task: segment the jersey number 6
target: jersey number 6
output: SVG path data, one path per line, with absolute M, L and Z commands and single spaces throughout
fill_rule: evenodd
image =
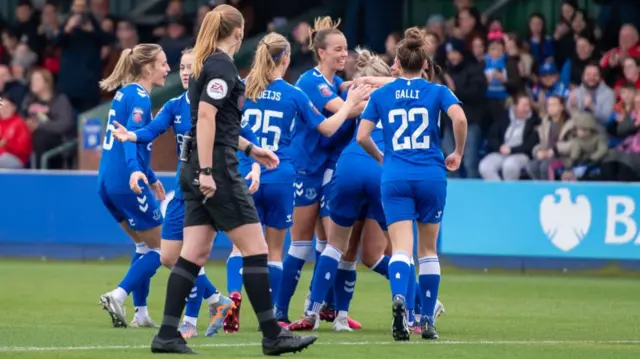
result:
M 399 126 L 395 131 L 392 140 L 393 151 L 412 149 L 426 149 L 430 148 L 430 135 L 423 135 L 429 124 L 429 114 L 426 108 L 421 107 L 419 108 L 412 108 L 408 111 L 404 109 L 395 109 L 390 111 L 388 120 L 389 124 L 394 124 L 400 117 L 400 122 Z M 409 122 L 420 122 L 419 126 L 409 135 L 405 135 L 405 133 L 409 127 Z
M 283 112 L 278 111 L 266 110 L 263 112 L 258 109 L 248 109 L 243 113 L 247 120 L 251 123 L 251 116 L 256 117 L 251 128 L 252 132 L 256 133 L 258 138 L 260 139 L 260 146 L 273 151 L 277 151 L 279 147 L 279 143 L 281 136 L 281 128 L 276 125 L 271 125 L 271 119 L 282 119 L 284 115 Z M 269 142 L 269 133 L 273 133 L 273 141 Z

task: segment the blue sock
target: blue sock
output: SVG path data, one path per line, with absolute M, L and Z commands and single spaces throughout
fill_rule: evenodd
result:
M 281 281 L 282 280 L 283 266 L 282 262 L 276 261 L 268 261 L 268 265 L 270 286 L 271 291 L 272 305 L 275 306 L 275 302 L 277 297 L 278 297 Z
M 321 255 L 326 247 L 328 241 L 324 240 L 318 240 L 316 237 L 315 246 L 315 260 L 314 264 L 313 273 L 315 273 Z M 313 284 L 313 275 L 312 277 L 309 288 L 309 294 L 312 290 Z
M 152 250 L 139 258 L 129 269 L 126 275 L 118 286 L 123 289 L 128 293 L 130 293 L 139 287 L 143 281 L 150 279 L 154 275 L 161 264 L 160 259 L 160 254 L 156 251 Z
M 371 268 L 373 271 L 379 274 L 388 279 L 388 269 L 390 258 L 389 256 L 385 255 L 384 255 L 380 257 L 380 259 Z
M 408 320 L 409 324 L 413 324 L 415 321 L 415 293 L 417 289 L 415 265 L 412 257 L 411 259 L 410 272 L 411 277 L 409 280 L 407 292 L 407 296 L 406 307 L 408 314 Z
M 206 276 L 201 272 L 196 279 L 195 284 L 192 289 L 187 299 L 185 311 L 185 317 L 198 318 L 202 302 L 204 295 L 205 281 L 207 281 Z
M 341 262 L 339 265 L 334 285 L 335 291 L 336 310 L 340 315 L 340 312 L 348 312 L 350 304 L 354 294 L 357 275 L 355 262 Z
M 202 277 L 201 282 L 201 284 L 203 288 L 203 298 L 206 299 L 210 298 L 212 295 L 218 292 L 217 288 L 216 288 L 206 275 L 204 271 L 204 267 L 202 267 L 198 278 L 199 280 L 201 276 Z
M 313 274 L 311 295 L 310 300 L 310 307 L 305 309 L 309 312 L 312 312 L 318 314 L 322 305 L 325 300 L 330 289 L 333 285 L 336 279 L 336 274 L 340 260 L 342 257 L 342 252 L 329 244 L 325 249 L 317 261 L 317 265 Z
M 408 285 L 410 280 L 415 281 L 415 275 L 411 277 L 410 268 L 410 258 L 408 254 L 400 251 L 394 253 L 390 260 L 388 271 L 389 271 L 389 279 L 392 297 L 393 298 L 399 295 L 406 299 L 407 297 Z
M 312 250 L 312 241 L 292 241 L 287 254 L 284 259 L 283 264 L 282 278 L 277 300 L 276 303 L 276 319 L 283 319 L 288 318 L 288 310 L 292 296 L 295 292 L 306 258 Z
M 150 287 L 150 278 L 146 280 L 143 280 L 138 287 L 134 288 L 132 295 L 133 299 L 134 307 L 147 307 L 147 298 L 149 293 Z M 131 262 L 131 266 L 141 257 L 149 251 L 148 246 L 144 243 L 136 243 L 136 250 L 132 258 Z
M 420 286 L 418 282 L 417 282 L 413 285 L 415 285 L 414 295 L 414 312 L 416 316 L 416 318 L 419 322 L 418 318 L 422 315 L 422 303 Z
M 423 313 L 423 320 L 427 320 L 433 324 L 433 318 L 435 306 L 437 300 L 440 281 L 440 268 L 439 261 L 437 256 L 433 256 L 431 257 L 424 257 L 419 259 L 419 283 L 421 292 L 425 294 L 425 297 L 422 311 Z
M 325 298 L 325 303 L 327 308 L 331 309 L 335 309 L 336 305 L 336 300 L 335 281 L 334 283 L 329 289 Z
M 242 265 L 243 261 L 242 257 L 240 253 L 231 253 L 228 259 L 226 264 L 227 274 L 227 293 L 237 292 L 241 292 L 243 283 L 242 272 Z

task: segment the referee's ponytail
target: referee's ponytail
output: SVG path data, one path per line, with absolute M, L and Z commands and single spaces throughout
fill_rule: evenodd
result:
M 225 4 L 217 6 L 214 10 L 208 12 L 202 21 L 193 50 L 194 58 L 194 62 L 192 66 L 194 78 L 198 78 L 202 70 L 205 59 L 214 53 L 218 46 L 220 41 L 225 39 L 232 35 L 234 30 L 238 28 L 242 28 L 244 21 L 242 14 L 234 7 Z
M 110 75 L 99 83 L 101 89 L 110 92 L 120 87 L 133 82 L 142 76 L 143 67 L 150 64 L 153 66 L 157 56 L 163 50 L 158 44 L 147 44 L 143 43 L 135 46 L 133 49 L 125 49 L 122 51 L 118 61 L 114 69 Z
M 270 33 L 263 38 L 258 45 L 252 67 L 247 77 L 245 91 L 246 96 L 255 102 L 260 94 L 265 90 L 273 78 L 273 71 L 283 63 L 283 59 L 290 54 L 290 45 L 284 36 L 277 33 Z

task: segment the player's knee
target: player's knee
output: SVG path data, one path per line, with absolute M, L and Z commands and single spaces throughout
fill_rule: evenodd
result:
M 161 264 L 164 266 L 170 269 L 174 266 L 176 262 L 179 255 L 179 253 L 167 253 L 161 252 L 161 258 L 160 256 Z

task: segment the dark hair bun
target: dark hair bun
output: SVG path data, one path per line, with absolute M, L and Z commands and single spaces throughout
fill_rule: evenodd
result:
M 423 36 L 420 30 L 417 27 L 413 27 L 406 30 L 404 34 L 405 44 L 407 49 L 412 51 L 422 47 L 425 45 Z

